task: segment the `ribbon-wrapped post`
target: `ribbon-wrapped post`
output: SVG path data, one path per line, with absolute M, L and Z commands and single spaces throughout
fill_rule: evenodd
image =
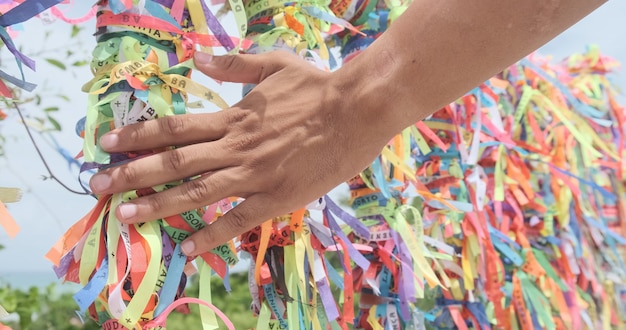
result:
M 143 156 L 135 153 L 108 154 L 99 147 L 99 137 L 115 128 L 161 117 L 186 113 L 188 93 L 210 101 L 220 108 L 227 107 L 226 103 L 214 92 L 190 79 L 193 53 L 198 45 L 207 50 L 218 45 L 234 51 L 236 46 L 203 2 L 191 0 L 159 1 L 130 1 L 112 0 L 99 2 L 97 8 L 97 41 L 91 65 L 95 77 L 83 87 L 89 94 L 89 106 L 84 124 L 84 163 L 82 170 L 100 169 Z M 155 221 L 131 225 L 120 223 L 113 211 L 119 204 L 132 199 L 176 186 L 183 181 L 115 195 L 99 196 L 96 206 L 82 219 L 69 229 L 46 256 L 54 263 L 57 275 L 67 281 L 79 283 L 85 287 L 74 295 L 81 312 L 88 311 L 91 317 L 100 324 L 111 323 L 131 329 L 163 326 L 168 313 L 177 305 L 183 313 L 187 308 L 184 302 L 202 302 L 185 297 L 186 276 L 196 271 L 191 259 L 180 252 L 180 244 L 187 236 L 207 225 L 203 218 L 205 207 Z M 221 276 L 225 276 L 227 267 L 237 262 L 233 243 L 230 242 L 195 259 L 203 278 L 210 278 L 212 269 Z M 215 311 L 209 310 L 205 314 L 215 316 Z M 205 299 L 203 304 L 212 307 L 209 300 Z

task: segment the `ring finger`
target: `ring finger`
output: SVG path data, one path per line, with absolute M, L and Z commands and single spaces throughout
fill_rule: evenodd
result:
M 197 178 L 158 193 L 142 197 L 120 204 L 116 211 L 116 215 L 120 221 L 127 223 L 134 223 L 150 221 L 163 218 L 214 203 L 224 198 L 233 196 L 242 197 L 246 197 L 237 186 L 234 182 L 238 181 L 235 174 L 236 168 L 233 167 L 220 170 L 215 172 L 207 173 Z

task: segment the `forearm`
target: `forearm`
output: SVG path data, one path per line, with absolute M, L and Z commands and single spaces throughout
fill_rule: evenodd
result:
M 522 1 L 504 0 L 415 0 L 403 15 L 394 22 L 388 30 L 363 53 L 337 71 L 341 88 L 350 95 L 362 120 L 371 124 L 373 119 L 380 125 L 368 126 L 370 133 L 380 134 L 389 137 L 411 124 L 420 120 L 454 100 L 544 44 L 600 6 L 605 0 L 526 0 Z

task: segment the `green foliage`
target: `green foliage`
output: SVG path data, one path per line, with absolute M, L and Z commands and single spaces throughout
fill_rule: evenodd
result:
M 231 275 L 229 279 L 231 284 L 232 292 L 227 292 L 224 287 L 222 279 L 214 275 L 211 280 L 212 298 L 212 303 L 228 316 L 230 320 L 238 330 L 250 329 L 256 327 L 256 318 L 252 316 L 250 308 L 251 298 L 248 286 L 247 273 L 237 273 Z M 188 315 L 180 313 L 174 312 L 168 317 L 167 326 L 167 330 L 184 330 L 201 328 L 201 322 L 199 308 L 196 304 L 189 307 L 191 311 Z M 189 296 L 198 297 L 199 285 L 198 276 L 193 276 L 187 290 Z
M 15 330 L 74 330 L 79 329 L 96 330 L 102 328 L 86 316 L 83 317 L 84 325 L 76 312 L 78 308 L 73 299 L 71 292 L 57 293 L 54 284 L 42 290 L 36 287 L 32 287 L 26 291 L 14 289 L 9 286 L 0 287 L 0 301 L 8 312 L 16 314 L 17 320 L 9 322 L 4 322 Z M 248 288 L 247 273 L 231 274 L 230 281 L 233 289 L 230 293 L 226 291 L 220 278 L 214 276 L 211 281 L 213 303 L 229 317 L 236 329 L 250 329 L 256 327 L 256 318 L 252 317 L 252 313 L 249 308 L 251 299 Z M 184 330 L 201 328 L 201 321 L 198 305 L 190 305 L 190 314 L 184 314 L 177 312 L 172 312 L 168 318 L 167 325 L 167 330 Z M 187 289 L 188 296 L 197 297 L 199 290 L 198 276 L 193 276 Z
M 77 307 L 72 297 L 72 293 L 64 293 L 60 294 L 55 291 L 55 285 L 51 284 L 43 290 L 36 287 L 32 287 L 26 291 L 11 288 L 10 286 L 0 287 L 0 300 L 7 312 L 14 313 L 17 317 L 16 321 L 4 322 L 15 330 L 33 330 L 37 329 L 72 330 L 80 329 L 95 330 L 101 328 L 94 322 L 87 319 L 83 325 L 76 311 Z
M 9 287 L 0 289 L 0 300 L 8 313 L 16 313 L 19 317 L 19 322 L 18 324 L 20 329 L 25 329 L 31 324 L 31 316 L 37 312 L 39 307 L 39 300 L 38 302 L 39 294 L 37 288 L 32 288 L 27 292 L 19 290 L 13 290 Z M 14 329 L 15 325 L 13 325 Z
M 84 325 L 76 312 L 78 308 L 72 297 L 72 293 L 66 291 L 61 293 L 57 292 L 55 283 L 53 283 L 44 288 L 33 286 L 26 290 L 16 289 L 7 284 L 0 281 L 0 304 L 11 315 L 0 321 L 15 330 L 75 330 L 79 329 L 94 330 L 102 329 L 93 320 L 85 319 Z M 0 250 L 5 248 L 0 244 Z

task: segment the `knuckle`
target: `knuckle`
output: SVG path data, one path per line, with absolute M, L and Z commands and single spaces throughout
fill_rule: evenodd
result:
M 233 151 L 240 152 L 246 151 L 252 149 L 255 144 L 255 139 L 251 136 L 247 134 L 243 134 L 228 139 L 227 142 L 229 149 Z
M 209 186 L 205 179 L 201 178 L 189 181 L 185 185 L 186 189 L 184 193 L 188 200 L 195 204 L 199 204 L 204 203 L 209 195 L 210 191 Z
M 267 53 L 266 52 L 267 60 L 261 66 L 258 75 L 258 81 L 260 82 L 264 80 L 273 74 L 280 71 L 284 68 L 288 66 L 293 60 L 293 55 L 285 50 L 277 50 Z
M 123 165 L 119 167 L 118 171 L 122 181 L 127 183 L 130 184 L 137 183 L 138 177 L 137 171 L 131 166 L 129 165 Z
M 236 55 L 225 55 L 227 56 L 223 56 L 220 58 L 224 61 L 223 62 L 221 66 L 226 70 L 236 70 L 241 64 L 240 58 Z
M 143 138 L 140 130 L 127 130 L 127 128 L 131 128 L 133 126 L 128 126 L 130 127 L 125 127 L 118 133 L 119 135 L 119 141 L 127 141 L 131 144 L 137 144 L 144 139 Z
M 287 196 L 291 197 L 296 195 L 292 185 L 289 184 L 284 181 L 288 181 L 286 180 L 275 180 L 280 182 L 275 182 L 271 190 L 280 195 Z
M 180 171 L 183 167 L 184 169 L 185 161 L 185 157 L 182 151 L 178 149 L 173 149 L 167 153 L 166 162 L 166 166 L 169 170 L 174 171 Z
M 186 129 L 184 120 L 179 116 L 167 116 L 160 119 L 160 128 L 163 133 L 170 136 L 178 136 L 184 134 Z
M 226 124 L 229 125 L 237 124 L 245 120 L 249 113 L 247 111 L 243 111 L 238 109 L 234 109 L 226 112 Z
M 154 195 L 153 195 L 145 197 L 147 200 L 148 205 L 151 212 L 155 213 L 159 213 L 163 207 L 165 201 L 162 201 L 158 194 Z
M 217 239 L 210 228 L 211 227 L 206 227 L 204 228 L 198 232 L 199 236 L 200 239 L 196 241 L 199 249 L 204 250 L 203 246 L 209 245 L 211 242 L 215 242 Z
M 238 232 L 245 230 L 248 226 L 248 219 L 247 215 L 243 212 L 241 207 L 235 207 L 227 213 L 229 216 L 229 225 L 233 228 Z

